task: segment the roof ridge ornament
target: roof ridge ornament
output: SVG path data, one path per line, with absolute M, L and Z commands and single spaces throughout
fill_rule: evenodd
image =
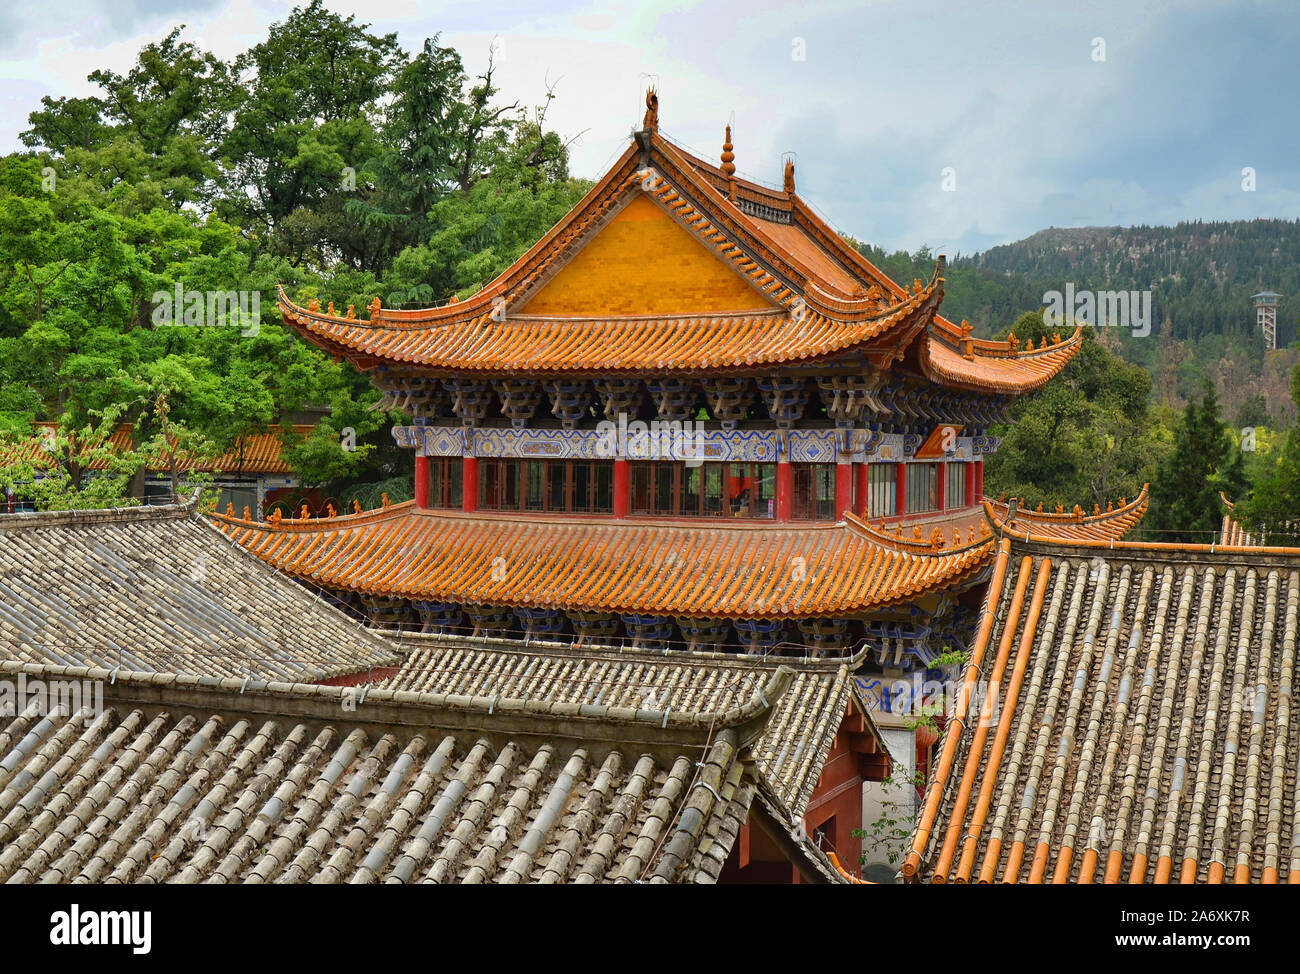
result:
M 783 191 L 788 195 L 793 196 L 796 190 L 795 177 L 795 166 L 793 158 L 788 158 L 785 163 L 783 177 Z
M 721 156 L 721 169 L 728 182 L 728 198 L 734 202 L 736 197 L 736 183 L 735 176 L 736 168 L 734 162 L 734 147 L 731 140 L 731 124 L 725 126 L 724 144 Z
M 653 84 L 647 87 L 645 99 L 646 109 L 643 119 L 643 130 L 657 133 L 659 121 L 657 88 Z

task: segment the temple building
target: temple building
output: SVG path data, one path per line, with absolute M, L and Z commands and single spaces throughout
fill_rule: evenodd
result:
M 218 520 L 232 537 L 270 563 L 327 590 L 370 619 L 407 630 L 627 643 L 636 647 L 768 652 L 785 644 L 833 652 L 869 644 L 878 666 L 904 670 L 928 665 L 944 645 L 963 645 L 975 613 L 958 598 L 986 569 L 991 550 L 981 509 L 983 461 L 999 444 L 989 431 L 1016 396 L 1047 383 L 1080 348 L 1080 332 L 1042 344 L 982 340 L 937 314 L 943 295 L 943 257 L 929 280 L 902 287 L 884 275 L 817 216 L 797 192 L 791 163 L 778 190 L 737 177 L 729 128 L 718 165 L 695 157 L 659 134 L 657 97 L 650 93 L 644 123 L 620 158 L 568 215 L 499 277 L 469 298 L 426 310 L 390 310 L 373 301 L 367 319 L 279 296 L 285 323 L 366 374 L 413 422 L 392 432 L 414 454 L 415 501 L 331 518 L 246 520 L 230 512 Z
M 855 698 L 874 720 L 870 730 L 842 699 L 799 696 L 802 720 L 773 724 L 773 748 L 815 748 L 825 760 L 791 809 L 854 869 L 863 793 L 890 775 L 883 754 L 909 775 L 929 769 L 935 734 L 916 731 L 898 686 L 942 668 L 971 647 L 996 547 L 983 502 L 983 467 L 1013 399 L 1048 383 L 1081 348 L 1081 331 L 1035 343 L 983 340 L 939 314 L 944 291 L 942 256 L 928 281 L 893 282 L 823 221 L 797 193 L 793 163 L 776 189 L 738 177 L 729 127 L 717 165 L 675 146 L 659 132 L 657 95 L 649 93 L 645 120 L 622 155 L 567 216 L 497 278 L 472 296 L 423 310 L 386 309 L 375 298 L 365 315 L 279 294 L 285 325 L 370 377 L 388 407 L 411 417 L 392 434 L 414 456 L 414 500 L 320 517 L 240 517 L 232 506 L 214 520 L 238 544 L 378 628 L 456 646 L 471 640 L 497 661 L 455 652 L 417 673 L 408 662 L 401 683 L 453 693 L 485 667 L 496 675 L 479 689 L 499 693 L 518 654 L 541 654 L 529 695 L 555 696 L 539 674 L 589 661 L 565 698 L 584 703 L 633 691 L 585 677 L 648 653 L 682 660 L 646 687 L 722 678 L 686 658 L 784 659 L 805 668 L 820 659 L 851 674 Z M 1146 509 L 1146 492 L 1106 509 L 1019 513 L 1051 535 L 1111 540 L 1129 531 Z

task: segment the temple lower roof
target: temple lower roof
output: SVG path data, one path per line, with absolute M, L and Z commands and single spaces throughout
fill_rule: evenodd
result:
M 849 615 L 907 600 L 970 578 L 986 564 L 992 545 L 987 537 L 946 550 L 899 545 L 851 516 L 844 523 L 790 524 L 725 521 L 661 521 L 461 513 L 419 509 L 409 502 L 386 509 L 337 518 L 251 522 L 228 515 L 214 515 L 218 526 L 248 551 L 284 572 L 326 588 L 431 601 L 705 617 L 750 618 L 804 618 Z

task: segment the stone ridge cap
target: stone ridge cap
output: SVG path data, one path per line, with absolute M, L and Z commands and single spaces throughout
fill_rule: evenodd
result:
M 0 660 L 0 679 L 26 676 L 28 680 L 100 681 L 110 686 L 157 693 L 156 704 L 166 707 L 168 690 L 192 696 L 176 704 L 190 708 L 210 706 L 212 710 L 239 710 L 239 698 L 248 695 L 250 706 L 260 696 L 287 705 L 277 711 L 283 719 L 314 718 L 335 723 L 364 722 L 362 706 L 389 704 L 399 709 L 406 724 L 422 713 L 506 718 L 512 715 L 600 725 L 680 730 L 706 728 L 712 731 L 745 727 L 742 744 L 747 744 L 761 733 L 775 704 L 793 682 L 794 670 L 781 665 L 749 699 L 720 713 L 702 712 L 690 713 L 588 704 L 569 704 L 505 697 L 492 697 L 345 687 L 258 680 L 130 671 Z M 356 703 L 351 711 L 343 709 L 345 700 Z M 439 727 L 438 720 L 429 720 L 429 727 Z
M 197 514 L 200 491 L 196 489 L 190 499 L 184 502 L 161 505 L 136 505 L 116 507 L 53 511 L 23 512 L 8 514 L 0 514 L 0 532 L 46 527 L 67 527 L 105 523 L 131 523 L 141 521 L 163 521 L 188 518 Z
M 375 632 L 394 642 L 399 649 L 417 651 L 433 647 L 469 652 L 494 651 L 519 656 L 554 658 L 561 657 L 606 662 L 631 662 L 667 666 L 671 665 L 718 669 L 757 669 L 775 670 L 785 665 L 797 674 L 811 673 L 831 674 L 847 667 L 850 672 L 860 666 L 869 651 L 864 648 L 853 654 L 821 657 L 762 656 L 700 650 L 674 649 L 621 649 L 617 646 L 595 642 L 578 646 L 562 642 L 531 640 L 526 644 L 521 640 L 410 632 L 376 628 Z

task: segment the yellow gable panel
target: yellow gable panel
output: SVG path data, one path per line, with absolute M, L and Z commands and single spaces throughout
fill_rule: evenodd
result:
M 628 316 L 689 314 L 752 311 L 773 307 L 772 303 L 647 196 L 639 194 L 576 253 L 522 308 L 513 313 L 525 316 Z

